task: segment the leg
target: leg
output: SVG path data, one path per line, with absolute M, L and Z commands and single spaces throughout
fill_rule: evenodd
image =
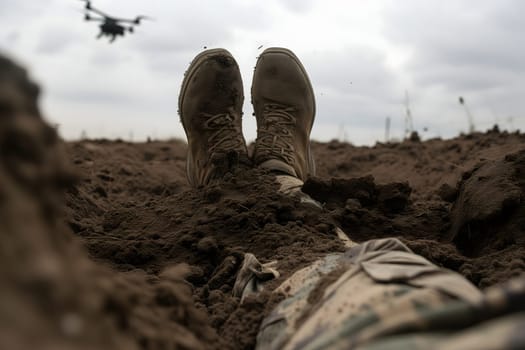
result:
M 423 258 L 413 253 L 397 239 L 390 238 L 370 241 L 353 248 L 343 254 L 332 254 L 304 269 L 299 271 L 281 285 L 277 290 L 288 297 L 263 322 L 258 338 L 258 347 L 297 349 L 351 348 L 388 335 L 402 333 L 407 330 L 416 331 L 424 331 L 430 328 L 430 321 L 427 316 L 452 302 L 462 303 L 468 307 L 480 302 L 482 295 L 475 287 L 458 274 L 439 268 Z M 459 321 L 457 317 L 447 323 Z

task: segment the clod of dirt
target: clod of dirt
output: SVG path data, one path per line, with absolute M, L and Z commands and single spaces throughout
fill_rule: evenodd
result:
M 391 183 L 379 186 L 378 187 L 378 202 L 380 207 L 386 212 L 397 213 L 403 211 L 406 207 L 409 201 L 410 194 L 412 190 L 408 184 L 409 183 Z
M 438 196 L 443 200 L 450 203 L 454 202 L 457 198 L 458 194 L 458 189 L 446 183 L 443 183 L 439 188 L 437 192 Z
M 473 171 L 467 173 L 460 184 L 458 197 L 452 209 L 452 226 L 449 239 L 454 241 L 462 252 L 470 256 L 476 256 L 498 248 L 503 249 L 509 245 L 525 239 L 525 228 L 518 225 L 514 229 L 504 234 L 499 232 L 509 220 L 524 221 L 522 200 L 525 196 L 525 189 L 522 178 L 525 167 L 525 150 L 515 154 L 509 155 L 504 159 L 493 161 L 487 161 L 475 167 Z
M 378 190 L 373 177 L 367 175 L 366 177 L 345 179 L 346 178 L 336 178 L 328 180 L 319 178 L 309 178 L 303 186 L 302 190 L 313 198 L 325 205 L 329 209 L 337 206 L 342 207 L 349 198 L 357 200 L 361 205 L 365 206 L 373 204 L 377 202 Z
M 215 239 L 212 237 L 203 237 L 197 244 L 197 248 L 200 252 L 208 254 L 213 254 L 217 253 L 219 248 L 217 243 Z

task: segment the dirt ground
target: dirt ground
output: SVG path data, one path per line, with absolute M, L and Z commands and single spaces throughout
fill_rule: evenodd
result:
M 358 147 L 338 142 L 313 144 L 320 173 L 305 184 L 304 191 L 325 205 L 323 210 L 317 210 L 276 194 L 272 177 L 257 170 L 232 174 L 222 184 L 199 190 L 189 189 L 185 176 L 185 143 L 178 141 L 132 144 L 123 142 L 89 141 L 66 144 L 67 152 L 81 178 L 80 183 L 68 192 L 66 221 L 87 247 L 91 258 L 120 271 L 137 271 L 154 276 L 173 264 L 185 263 L 190 266 L 189 280 L 192 285 L 196 306 L 207 313 L 209 322 L 218 334 L 220 347 L 249 348 L 253 346 L 258 324 L 267 310 L 267 295 L 242 306 L 231 294 L 236 271 L 244 253 L 253 253 L 263 262 L 278 260 L 278 269 L 283 275 L 277 283 L 294 271 L 326 253 L 344 249 L 333 233 L 336 224 L 356 241 L 391 236 L 400 237 L 413 249 L 441 266 L 458 271 L 482 289 L 525 271 L 525 217 L 523 173 L 525 169 L 525 135 L 493 131 L 464 136 L 450 140 L 410 141 L 394 144 L 379 144 L 374 147 Z
M 259 323 L 280 298 L 268 292 L 298 269 L 329 252 L 345 250 L 333 231 L 338 225 L 355 241 L 391 236 L 399 237 L 417 252 L 441 266 L 457 271 L 482 289 L 525 272 L 525 135 L 494 130 L 443 140 L 420 141 L 416 139 L 364 148 L 338 142 L 312 144 L 319 173 L 307 181 L 302 189 L 324 205 L 321 210 L 279 194 L 272 175 L 256 168 L 228 174 L 222 183 L 196 190 L 189 188 L 185 176 L 186 143 L 177 140 L 139 143 L 98 140 L 63 143 L 34 108 L 38 93 L 33 85 L 21 84 L 20 103 L 0 99 L 0 339 L 0 347 L 8 349 L 252 349 Z M 244 253 L 254 253 L 261 262 L 275 261 L 282 277 L 268 284 L 267 292 L 241 303 L 231 295 L 234 281 Z M 0 81 L 26 81 L 25 72 L 0 70 Z M 8 94 L 0 83 L 0 97 Z

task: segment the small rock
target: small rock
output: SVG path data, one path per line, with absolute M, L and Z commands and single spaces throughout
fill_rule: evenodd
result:
M 97 177 L 104 181 L 114 181 L 114 178 L 111 176 L 103 173 L 99 173 L 98 175 L 97 173 Z
M 458 193 L 458 189 L 446 183 L 443 183 L 439 188 L 437 191 L 438 196 L 443 200 L 450 203 L 454 202 L 456 200 Z
M 106 190 L 100 186 L 98 186 L 92 191 L 102 197 L 107 198 L 108 195 L 107 194 Z
M 197 244 L 197 248 L 199 252 L 210 254 L 217 252 L 218 248 L 218 244 L 217 242 L 214 238 L 210 237 L 203 237 Z

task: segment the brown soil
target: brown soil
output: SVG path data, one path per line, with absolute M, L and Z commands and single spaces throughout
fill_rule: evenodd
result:
M 333 233 L 334 225 L 340 225 L 352 239 L 359 241 L 380 237 L 394 236 L 402 238 L 413 249 L 441 266 L 458 271 L 482 288 L 500 282 L 525 271 L 525 207 L 521 204 L 525 188 L 522 174 L 525 161 L 524 135 L 502 133 L 494 131 L 446 140 L 379 145 L 369 148 L 334 142 L 326 144 L 314 143 L 314 150 L 321 172 L 305 184 L 304 191 L 324 204 L 324 210 L 317 210 L 276 194 L 272 177 L 258 170 L 229 174 L 222 184 L 191 191 L 185 179 L 185 143 L 177 141 L 134 144 L 121 142 L 91 141 L 67 144 L 68 153 L 82 177 L 80 184 L 68 192 L 68 214 L 66 220 L 75 233 L 83 238 L 92 258 L 121 271 L 142 270 L 154 276 L 171 264 L 188 263 L 191 271 L 188 279 L 193 285 L 196 305 L 207 311 L 210 324 L 218 333 L 220 347 L 251 348 L 258 324 L 267 310 L 265 297 L 261 297 L 242 306 L 230 295 L 235 275 L 244 252 L 254 253 L 262 261 L 278 260 L 281 279 L 325 253 L 343 249 Z
M 400 237 L 413 249 L 439 265 L 458 271 L 482 289 L 525 272 L 525 135 L 494 131 L 463 136 L 452 140 L 408 141 L 362 148 L 339 142 L 313 144 L 320 174 L 308 180 L 303 190 L 325 205 L 323 211 L 277 194 L 273 176 L 255 168 L 226 175 L 222 183 L 196 190 L 189 189 L 185 176 L 185 142 L 177 141 L 135 143 L 96 140 L 61 144 L 52 128 L 48 127 L 33 109 L 9 106 L 0 99 L 0 277 L 0 347 L 12 349 L 47 348 L 117 349 L 210 348 L 252 349 L 259 323 L 280 298 L 268 292 L 240 304 L 231 294 L 235 276 L 244 253 L 253 253 L 263 262 L 277 260 L 281 278 L 269 284 L 268 291 L 298 269 L 326 253 L 344 250 L 333 231 L 337 224 L 355 241 L 388 236 Z M 25 105 L 34 105 L 35 93 L 20 87 L 27 98 Z M 28 79 L 17 72 L 13 79 Z

